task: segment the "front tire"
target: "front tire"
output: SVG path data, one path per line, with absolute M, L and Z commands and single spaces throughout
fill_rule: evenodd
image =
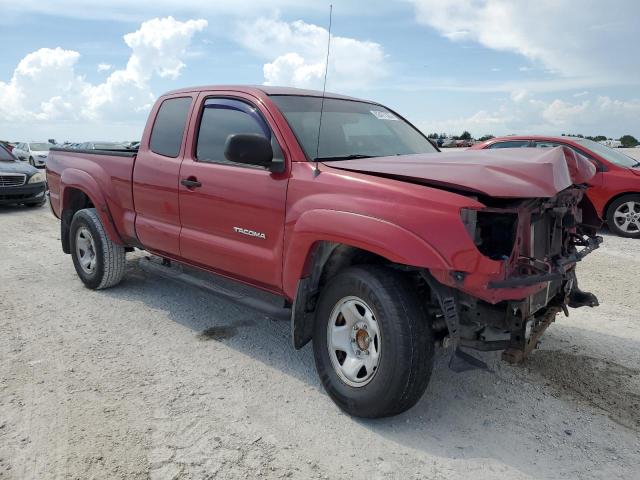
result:
M 124 274 L 126 260 L 124 247 L 116 244 L 108 237 L 97 213 L 94 208 L 78 210 L 71 221 L 70 233 L 71 253 L 77 274 L 86 286 L 91 289 L 102 289 L 114 286 L 120 282 Z
M 314 355 L 318 374 L 328 394 L 341 409 L 354 416 L 368 418 L 379 418 L 398 414 L 411 408 L 420 399 L 428 384 L 432 369 L 434 344 L 430 326 L 413 287 L 404 275 L 388 267 L 366 265 L 349 268 L 332 279 L 321 293 L 316 313 L 313 340 Z
M 609 207 L 607 211 L 607 224 L 612 232 L 619 236 L 630 238 L 640 238 L 640 195 L 636 194 L 625 195 L 615 200 Z
M 29 157 L 29 161 L 28 159 L 30 165 L 34 167 L 35 167 L 35 162 L 33 158 L 31 157 Z

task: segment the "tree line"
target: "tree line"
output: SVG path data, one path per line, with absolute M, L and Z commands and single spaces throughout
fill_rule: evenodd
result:
M 431 133 L 426 136 L 431 139 L 446 138 L 451 138 L 455 140 L 472 140 L 473 138 L 469 131 L 464 131 L 460 136 L 452 135 L 448 135 L 445 133 Z M 634 136 L 627 134 L 622 136 L 618 139 L 621 143 L 623 147 L 630 148 L 636 147 L 640 143 Z M 608 140 L 613 140 L 612 138 L 602 135 L 593 136 L 578 134 L 562 133 L 561 136 L 568 136 L 589 139 L 598 142 Z M 494 135 L 486 134 L 477 139 L 479 141 L 485 141 L 496 137 Z

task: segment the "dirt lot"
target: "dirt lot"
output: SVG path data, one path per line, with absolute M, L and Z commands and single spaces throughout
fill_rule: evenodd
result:
M 607 236 L 604 247 L 580 265 L 581 286 L 598 294 L 602 304 L 599 309 L 574 311 L 549 328 L 542 347 L 524 367 L 514 367 L 499 362 L 496 354 L 484 355 L 493 370 L 452 374 L 441 355 L 429 390 L 415 408 L 396 418 L 366 422 L 341 414 L 323 391 L 316 377 L 310 347 L 295 352 L 290 345 L 288 323 L 271 319 L 199 290 L 182 286 L 143 271 L 132 254 L 125 282 L 112 290 L 97 292 L 85 290 L 59 246 L 59 224 L 45 209 L 0 208 L 0 479 L 98 478 L 102 479 L 245 478 L 368 478 L 490 479 L 559 478 L 584 479 L 640 478 L 640 300 L 637 293 L 640 274 L 640 242 Z

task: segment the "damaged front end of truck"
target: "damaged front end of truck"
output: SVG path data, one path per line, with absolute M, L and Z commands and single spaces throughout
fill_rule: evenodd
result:
M 474 359 L 460 351 L 459 347 L 483 351 L 503 350 L 503 359 L 512 363 L 521 363 L 537 345 L 541 336 L 560 311 L 569 316 L 568 308 L 595 307 L 599 303 L 594 294 L 580 290 L 576 275 L 576 264 L 599 246 L 603 239 L 595 234 L 599 221 L 584 194 L 585 186 L 571 186 L 552 198 L 516 200 L 486 201 L 488 207 L 476 210 L 463 210 L 461 214 L 468 233 L 483 256 L 501 265 L 498 272 L 483 272 L 481 268 L 476 272 L 422 272 L 423 279 L 429 285 L 433 303 L 440 308 L 435 313 L 434 330 L 439 333 L 441 343 L 456 346 L 458 357 L 474 364 Z M 457 362 L 458 366 L 464 367 L 464 362 Z
M 438 343 L 453 349 L 452 368 L 461 369 L 484 364 L 464 351 L 470 349 L 482 351 L 502 350 L 505 361 L 519 363 L 536 347 L 542 334 L 560 311 L 568 315 L 569 308 L 599 305 L 596 296 L 579 289 L 575 265 L 600 245 L 603 239 L 595 234 L 601 223 L 585 192 L 596 170 L 591 162 L 567 148 L 538 149 L 503 149 L 499 151 L 470 151 L 459 153 L 375 159 L 358 162 L 342 162 L 338 167 L 426 185 L 470 197 L 477 206 L 460 210 L 460 218 L 468 238 L 451 237 L 446 240 L 456 247 L 448 257 L 451 266 L 446 269 L 420 269 L 416 272 Z

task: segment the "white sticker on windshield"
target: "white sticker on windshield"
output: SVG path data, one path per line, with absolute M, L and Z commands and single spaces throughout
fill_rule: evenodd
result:
M 392 113 L 383 111 L 375 110 L 370 110 L 371 113 L 377 118 L 381 120 L 385 120 L 398 121 L 398 118 L 394 115 Z

